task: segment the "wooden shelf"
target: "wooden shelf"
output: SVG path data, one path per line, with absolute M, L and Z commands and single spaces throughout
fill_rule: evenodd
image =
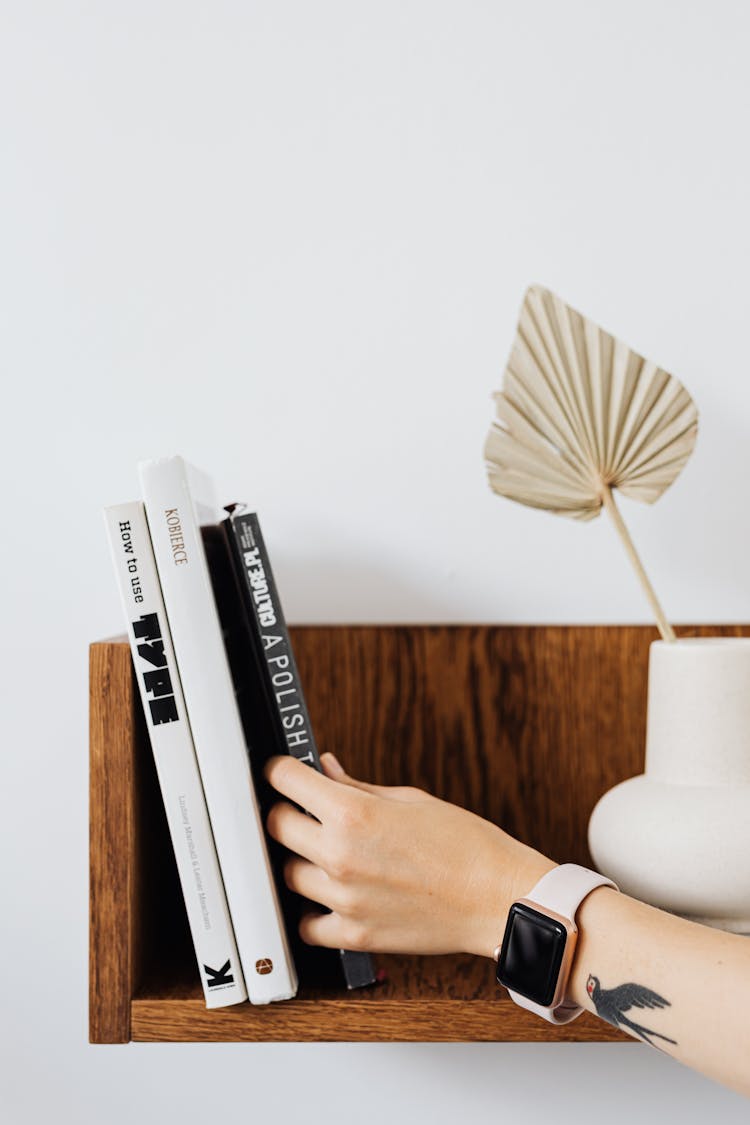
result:
M 353 775 L 384 784 L 415 784 L 487 817 L 555 859 L 591 864 L 585 840 L 588 816 L 597 798 L 615 783 L 643 770 L 648 645 L 658 634 L 648 627 L 407 626 L 297 626 L 291 633 L 320 748 L 336 751 Z M 260 1007 L 248 1003 L 212 1012 L 205 1009 L 126 638 L 119 637 L 90 645 L 90 1041 L 509 1041 L 532 1040 L 633 1041 L 588 1013 L 565 1027 L 552 1027 L 515 1005 L 495 983 L 492 961 L 464 956 L 419 957 L 375 955 L 387 979 L 357 992 L 300 971 L 301 988 L 296 999 Z M 681 634 L 750 635 L 750 627 L 680 629 Z M 336 954 L 297 946 L 302 958 Z

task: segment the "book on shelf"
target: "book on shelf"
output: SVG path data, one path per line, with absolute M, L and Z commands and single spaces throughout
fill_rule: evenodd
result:
M 297 992 L 298 980 L 261 817 L 247 746 L 207 560 L 206 544 L 216 532 L 219 517 L 211 480 L 178 456 L 139 463 L 139 472 L 149 528 L 201 776 L 249 1000 L 257 1005 L 292 998 Z
M 234 651 L 239 654 L 234 661 L 235 680 L 239 698 L 245 697 L 249 702 L 245 709 L 248 725 L 255 723 L 259 738 L 249 731 L 251 742 L 262 749 L 263 760 L 275 754 L 290 754 L 319 771 L 323 771 L 283 609 L 257 513 L 240 504 L 230 504 L 224 509 L 228 514 L 221 524 L 234 578 L 237 608 L 232 611 L 232 602 L 228 601 L 226 619 L 236 620 L 246 641 L 245 652 L 236 630 L 228 630 L 234 637 Z M 345 984 L 350 989 L 372 984 L 376 980 L 372 957 L 363 951 L 337 950 L 337 956 Z M 308 945 L 302 954 L 312 976 L 328 975 L 324 963 L 333 951 L 313 952 Z M 297 895 L 292 905 L 296 921 L 302 911 L 310 906 L 325 909 Z
M 103 513 L 137 681 L 203 991 L 207 1008 L 218 1008 L 248 999 L 236 944 L 172 642 L 143 504 L 137 501 L 106 507 Z

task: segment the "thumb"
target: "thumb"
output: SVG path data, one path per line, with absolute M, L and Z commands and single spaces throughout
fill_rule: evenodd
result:
M 321 764 L 326 775 L 332 779 L 380 797 L 392 800 L 413 801 L 418 798 L 418 791 L 409 787 L 385 786 L 358 780 L 348 775 L 336 757 L 332 752 L 328 751 L 320 755 Z
M 356 780 L 348 775 L 339 761 L 332 752 L 328 751 L 320 755 L 320 762 L 326 775 L 332 779 L 351 786 L 365 789 L 372 788 L 367 783 Z

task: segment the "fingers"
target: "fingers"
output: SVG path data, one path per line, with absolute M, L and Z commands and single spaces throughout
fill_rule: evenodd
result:
M 344 918 L 334 912 L 323 914 L 307 913 L 301 919 L 299 925 L 299 933 L 302 940 L 309 944 L 339 949 L 369 951 L 376 952 L 371 946 L 371 937 L 364 926 L 349 919 Z
M 318 903 L 331 909 L 335 909 L 337 898 L 331 878 L 325 871 L 315 864 L 296 855 L 288 858 L 284 866 L 284 878 L 288 887 L 313 902 Z
M 290 755 L 277 755 L 270 758 L 264 768 L 264 773 L 270 784 L 282 794 L 315 816 L 321 822 L 339 819 L 342 808 L 342 795 L 348 790 L 354 789 L 389 800 L 416 802 L 430 800 L 430 795 L 417 788 L 406 786 L 382 786 L 365 782 L 349 777 L 330 753 L 325 753 L 320 757 L 325 774 Z M 287 844 L 293 850 L 300 850 L 291 844 Z
M 318 770 L 304 762 L 286 754 L 272 756 L 264 765 L 264 774 L 270 784 L 282 794 L 323 821 L 333 813 L 340 803 L 341 789 L 333 783 L 331 778 L 323 775 Z
M 322 827 L 314 818 L 299 810 L 286 801 L 280 801 L 272 806 L 266 818 L 266 826 L 270 835 L 292 851 L 317 864 L 323 863 L 325 859 L 322 837 Z M 306 769 L 310 767 L 301 766 Z

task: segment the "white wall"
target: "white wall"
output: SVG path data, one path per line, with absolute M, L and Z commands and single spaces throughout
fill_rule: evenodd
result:
M 95 1048 L 86 1045 L 86 644 L 122 629 L 98 509 L 136 493 L 135 460 L 177 450 L 214 471 L 223 499 L 246 498 L 261 510 L 290 618 L 295 621 L 641 621 L 649 614 L 612 529 L 602 520 L 585 527 L 516 507 L 490 494 L 480 453 L 524 286 L 540 280 L 684 379 L 700 403 L 701 433 L 692 463 L 655 509 L 622 504 L 668 613 L 675 622 L 750 620 L 746 491 L 750 405 L 747 349 L 750 161 L 748 145 L 750 7 L 740 2 L 436 2 L 98 2 L 7 0 L 0 5 L 0 356 L 3 384 L 3 770 L 2 1021 L 0 1111 L 9 1122 L 202 1120 L 218 1101 L 226 1125 L 249 1119 L 262 1101 L 285 1123 L 315 1100 L 331 1122 L 362 1120 L 498 1121 L 523 1112 L 525 1121 L 609 1122 L 746 1120 L 748 1104 L 644 1046 L 297 1045 Z

